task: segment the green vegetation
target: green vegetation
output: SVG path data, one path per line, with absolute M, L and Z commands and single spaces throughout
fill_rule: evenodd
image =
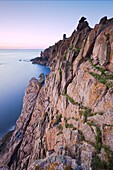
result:
M 67 128 L 74 128 L 73 125 L 74 124 L 70 124 L 66 123 L 65 126 Z
M 69 47 L 69 50 L 73 50 L 73 46 L 71 44 Z
M 74 101 L 68 94 L 65 94 L 66 98 L 74 105 L 79 105 L 79 103 Z
M 100 153 L 101 147 L 102 149 L 102 136 L 101 132 L 100 127 L 95 124 L 91 122 L 87 122 L 88 125 L 91 126 L 95 126 L 96 128 L 96 133 L 95 142 L 96 140 L 95 144 L 92 145 L 95 147 L 96 153 Z
M 81 105 L 83 104 L 73 101 L 75 100 L 71 98 L 68 94 L 64 94 L 69 101 L 74 105 L 78 105 L 80 107 L 79 114 L 84 116 L 84 122 L 87 122 L 87 117 L 89 117 L 93 116 L 97 114 L 103 115 L 105 113 L 101 112 L 97 112 L 93 113 L 91 109 L 87 107 L 83 106 Z M 78 120 L 78 119 L 77 118 L 77 120 Z
M 108 33 L 105 35 L 107 40 L 108 42 L 110 39 L 110 34 Z
M 107 168 L 109 167 L 108 166 L 106 161 L 100 159 L 98 155 L 96 154 L 93 159 L 92 165 L 92 169 L 95 170 L 99 169 L 106 170 L 111 170 Z
M 85 139 L 84 135 L 82 131 L 78 130 L 80 136 L 80 140 L 83 141 L 85 141 Z
M 102 136 L 100 128 L 96 125 L 93 123 L 89 122 L 87 123 L 91 126 L 95 126 L 96 128 L 96 136 L 95 138 L 96 142 L 97 143 L 93 144 L 95 148 L 95 154 L 93 158 L 92 165 L 92 169 L 95 170 L 99 169 L 106 170 L 113 170 L 113 151 L 111 151 L 109 147 L 105 145 L 102 144 Z M 106 155 L 106 162 L 105 160 L 101 160 L 98 154 L 100 154 L 100 152 L 102 148 L 104 148 Z
M 100 83 L 105 84 L 107 83 L 106 79 L 104 78 L 100 75 L 93 72 L 89 72 L 89 74 L 90 74 L 97 79 Z
M 71 50 L 75 51 L 75 56 L 77 56 L 79 54 L 80 50 L 80 48 L 78 47 L 69 46 L 69 50 Z
M 67 94 L 65 94 L 66 98 L 73 104 L 75 104 L 75 101 Z
M 66 89 L 65 86 L 62 92 L 62 95 L 65 96 L 66 94 Z
M 94 65 L 92 64 L 93 67 L 98 70 L 103 74 L 105 74 L 106 69 L 103 68 L 96 65 Z
M 113 80 L 113 75 L 106 75 L 105 73 L 100 75 L 92 72 L 89 72 L 92 76 L 96 78 L 99 82 L 103 84 L 107 87 L 109 88 L 113 88 L 113 82 L 108 81 L 111 80 Z
M 93 64 L 91 59 L 89 59 L 90 62 L 93 67 L 98 70 L 102 73 L 103 73 L 104 75 L 105 71 L 107 71 L 107 70 L 95 64 Z
M 73 64 L 71 62 L 67 61 L 66 62 L 69 67 L 70 67 L 70 71 L 73 71 Z
M 61 131 L 64 129 L 61 129 L 57 128 L 60 130 L 58 134 L 57 135 L 57 136 L 64 133 Z
M 64 60 L 66 60 L 66 54 L 65 52 L 63 56 Z
M 77 121 L 80 119 L 76 118 L 74 119 Z
M 92 66 L 96 69 L 102 73 L 100 74 L 98 74 L 93 72 L 89 72 L 89 74 L 90 74 L 94 77 L 101 83 L 105 85 L 105 86 L 109 88 L 113 88 L 113 82 L 108 80 L 113 80 L 113 76 L 111 73 L 110 75 L 108 74 L 107 76 L 106 72 L 107 70 L 103 68 L 93 64 L 92 61 L 90 61 Z
M 74 48 L 74 53 L 73 62 L 74 60 L 78 55 L 80 51 L 80 48 Z
M 68 51 L 68 48 L 64 53 L 63 57 L 64 59 L 65 60 L 66 60 L 66 56 Z
M 59 69 L 59 74 L 62 79 L 62 71 L 63 70 Z
M 113 151 L 111 151 L 109 147 L 105 145 L 102 145 L 102 146 L 104 149 L 106 153 L 107 158 L 110 164 L 111 162 L 113 167 Z
M 106 170 L 113 170 L 113 151 L 111 151 L 109 147 L 105 145 L 102 144 L 102 136 L 101 132 L 100 127 L 95 124 L 91 122 L 87 122 L 87 117 L 93 115 L 97 114 L 97 113 L 93 113 L 90 111 L 92 110 L 86 107 L 84 107 L 84 110 L 80 110 L 80 114 L 83 115 L 84 115 L 85 119 L 85 123 L 86 121 L 88 125 L 91 126 L 95 126 L 96 128 L 96 136 L 95 138 L 96 142 L 94 143 L 92 143 L 89 141 L 90 142 L 86 141 L 89 143 L 94 146 L 95 150 L 95 154 L 93 158 L 92 165 L 92 169 L 95 170 L 99 169 Z M 101 160 L 98 154 L 100 154 L 100 152 L 102 148 L 104 148 L 106 155 L 106 162 L 105 160 Z M 81 140 L 85 140 L 85 138 L 82 132 L 80 130 L 79 132 L 81 139 Z M 104 112 L 99 112 L 98 114 L 102 115 L 103 113 Z
M 101 140 L 102 136 L 101 138 L 102 134 L 101 136 L 101 131 L 99 127 L 95 125 L 96 129 L 96 138 L 95 136 L 96 144 L 94 146 L 97 153 L 100 153 L 100 151 L 102 147 L 102 138 Z
M 79 110 L 79 114 L 82 115 L 84 115 L 85 121 L 86 123 L 88 115 L 91 115 L 91 109 L 86 107 L 85 106 L 84 110 Z
M 75 49 L 75 52 L 76 56 L 79 54 L 80 50 L 79 46 L 78 48 Z
M 97 154 L 95 154 L 92 162 L 92 170 L 98 170 L 96 169 L 107 170 L 113 170 L 113 158 L 110 162 L 110 160 L 104 161 L 106 160 L 101 160 Z
M 57 121 L 58 123 L 61 122 L 62 114 L 59 114 L 57 117 Z
M 60 123 L 57 127 L 58 129 L 62 131 L 63 129 L 63 127 Z
M 106 75 L 106 79 L 113 80 L 113 75 Z
M 71 73 L 73 71 L 73 67 L 72 63 L 69 63 Z
M 65 94 L 66 98 L 74 105 L 78 105 L 80 107 L 79 114 L 84 116 L 84 122 L 85 122 L 90 126 L 94 126 L 96 130 L 95 143 L 94 142 L 86 141 L 84 136 L 83 132 L 79 130 L 80 139 L 81 141 L 85 141 L 94 146 L 95 150 L 95 154 L 92 161 L 92 166 L 93 170 L 101 169 L 102 170 L 113 170 L 113 152 L 107 146 L 102 144 L 102 137 L 101 130 L 99 126 L 87 120 L 88 117 L 93 116 L 97 114 L 102 115 L 105 113 L 101 112 L 94 112 L 89 108 L 84 106 L 80 103 L 76 102 L 67 94 Z M 98 78 L 101 83 L 105 83 L 106 85 L 107 81 L 106 78 L 113 79 L 113 75 L 106 75 L 106 73 L 104 69 L 100 69 L 102 68 L 96 66 L 96 70 L 97 68 L 100 72 L 101 70 L 101 75 L 95 74 L 96 73 L 91 73 L 94 77 Z M 100 154 L 103 147 L 105 151 L 105 156 L 106 156 L 105 160 L 101 160 L 101 157 L 100 159 L 99 154 Z M 72 124 L 68 124 L 68 122 L 66 119 L 65 127 L 68 128 L 74 128 Z
M 79 110 L 79 114 L 84 116 L 84 122 L 87 122 L 87 117 L 94 116 L 96 114 L 91 112 L 93 111 L 89 108 L 87 107 L 83 107 L 81 108 L 83 109 Z
M 90 126 L 94 126 L 94 123 L 88 121 L 87 124 Z

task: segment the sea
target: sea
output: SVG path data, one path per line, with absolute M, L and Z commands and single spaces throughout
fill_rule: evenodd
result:
M 2 49 L 4 50 L 0 50 L 0 138 L 6 133 L 14 128 L 15 126 L 16 121 L 21 113 L 22 106 L 25 90 L 31 78 L 34 77 L 38 78 L 41 73 L 43 73 L 46 75 L 48 75 L 50 71 L 50 68 L 46 66 L 43 66 L 36 64 L 35 65 L 30 62 L 30 60 L 40 55 L 41 50 L 39 49 L 25 49 L 19 50 L 13 49 L 15 50 L 10 49 L 6 50 Z

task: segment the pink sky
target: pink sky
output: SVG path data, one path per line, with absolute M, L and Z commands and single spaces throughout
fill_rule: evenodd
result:
M 11 49 L 18 48 L 35 48 L 33 49 L 40 48 L 45 48 L 53 44 L 61 39 L 62 39 L 63 34 L 66 33 L 68 37 L 69 37 L 76 27 L 80 18 L 83 16 L 85 16 L 90 24 L 91 27 L 95 25 L 95 24 L 99 22 L 100 18 L 106 15 L 110 18 L 113 17 L 113 1 L 77 1 L 64 1 L 48 1 L 50 0 L 44 1 L 39 1 L 41 0 L 35 1 L 20 1 L 16 0 L 10 1 L 0 1 L 0 47 L 1 49 L 6 48 L 13 48 Z

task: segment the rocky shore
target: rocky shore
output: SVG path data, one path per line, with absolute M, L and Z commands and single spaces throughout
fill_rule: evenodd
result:
M 0 170 L 113 170 L 113 19 L 107 19 L 107 17 L 102 18 L 99 23 L 92 29 L 90 28 L 86 18 L 82 17 L 77 27 L 69 38 L 61 40 L 41 53 L 41 57 L 33 60 L 34 64 L 35 63 L 51 66 L 51 72 L 46 78 L 42 77 L 45 82 L 43 87 L 42 82 L 34 78 L 31 79 L 25 93 L 23 104 L 22 112 L 18 120 L 17 120 L 15 129 L 8 140 L 8 142 L 5 141 L 4 145 L 0 146 Z

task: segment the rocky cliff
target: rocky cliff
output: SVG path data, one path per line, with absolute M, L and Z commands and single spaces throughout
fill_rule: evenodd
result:
M 44 60 L 45 64 L 51 66 L 51 73 L 46 77 L 45 84 L 42 86 L 36 78 L 31 79 L 25 93 L 22 112 L 16 123 L 16 126 L 14 131 L 8 142 L 0 148 L 0 161 L 1 169 L 20 170 L 89 170 L 113 170 L 113 19 L 107 19 L 107 17 L 102 18 L 99 23 L 92 30 L 89 26 L 88 23 L 84 17 L 82 17 L 77 28 L 70 37 L 60 41 L 47 49 L 42 54 L 41 59 L 35 60 L 35 62 L 40 63 Z

